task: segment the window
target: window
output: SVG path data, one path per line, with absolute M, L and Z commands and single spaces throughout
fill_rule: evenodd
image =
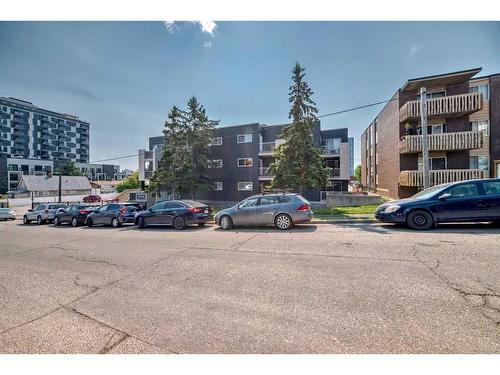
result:
M 489 85 L 487 84 L 481 84 L 481 85 L 470 87 L 469 92 L 473 93 L 478 92 L 483 94 L 483 98 L 486 100 L 489 100 Z
M 483 182 L 483 185 L 485 192 L 486 195 L 500 195 L 500 181 L 486 181 L 488 182 Z
M 18 171 L 18 165 L 14 164 L 9 164 L 8 166 L 8 170 L 11 171 Z
M 252 191 L 253 189 L 253 182 L 238 182 L 238 190 L 241 191 Z
M 341 152 L 340 151 L 341 138 L 326 138 L 325 140 L 325 144 L 324 149 L 326 153 L 333 153 L 337 154 Z
M 261 196 L 260 204 L 261 206 L 265 205 L 269 205 L 276 204 L 278 203 L 277 198 L 276 196 L 263 196 L 262 198 Z
M 475 121 L 471 122 L 471 130 L 474 131 L 483 131 L 487 136 L 489 133 L 489 121 L 487 120 L 483 120 L 479 121 Z
M 222 137 L 216 137 L 212 138 L 212 140 L 210 144 L 212 146 L 217 146 L 222 145 Z
M 237 166 L 240 167 L 252 167 L 253 165 L 253 158 L 238 158 L 237 161 Z
M 223 183 L 221 182 L 214 182 L 214 185 L 213 190 L 220 191 L 224 190 L 223 189 Z
M 165 204 L 164 208 L 167 209 L 171 209 L 186 208 L 183 205 L 177 202 L 165 202 Z
M 487 156 L 470 156 L 469 161 L 470 159 L 470 169 L 477 169 L 488 170 L 489 168 L 489 157 Z
M 252 135 L 251 133 L 249 134 L 241 134 L 237 136 L 237 143 L 248 143 L 252 142 Z
M 211 168 L 221 168 L 223 167 L 223 163 L 222 159 L 213 159 L 215 160 L 211 160 L 208 164 L 208 167 Z
M 453 198 L 457 198 L 468 197 L 478 195 L 477 185 L 474 183 L 467 183 L 469 184 L 464 184 L 452 187 L 447 191 L 451 196 Z
M 277 196 L 278 203 L 288 203 L 292 201 L 292 199 L 288 196 L 284 195 L 281 195 Z
M 429 158 L 429 169 L 432 170 L 442 170 L 447 169 L 447 158 L 445 157 L 433 157 Z M 418 170 L 422 170 L 423 166 L 423 162 L 422 158 L 418 158 Z
M 432 99 L 436 98 L 445 97 L 446 95 L 446 91 L 442 90 L 441 91 L 427 92 L 426 94 L 426 98 L 428 99 Z M 417 100 L 420 100 L 420 95 L 418 95 L 417 98 Z
M 34 167 L 34 171 L 42 171 L 43 169 L 44 168 L 40 165 L 35 165 Z
M 445 131 L 443 131 L 444 125 L 442 124 L 439 124 L 435 125 L 431 125 L 427 127 L 428 131 L 428 134 L 441 134 Z
M 239 208 L 243 208 L 254 207 L 257 205 L 258 199 L 259 198 L 251 198 L 246 200 L 239 205 Z

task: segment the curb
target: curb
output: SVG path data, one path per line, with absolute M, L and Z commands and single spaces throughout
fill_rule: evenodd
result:
M 374 219 L 362 219 L 358 220 L 352 219 L 354 220 L 334 220 L 314 221 L 315 220 L 308 222 L 311 224 L 352 224 L 356 223 L 363 224 L 369 224 L 378 223 L 378 221 Z

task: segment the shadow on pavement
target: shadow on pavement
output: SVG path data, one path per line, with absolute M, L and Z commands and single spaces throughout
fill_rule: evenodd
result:
M 309 232 L 313 232 L 317 230 L 317 226 L 312 224 L 300 224 L 298 225 L 294 225 L 292 229 L 288 230 L 279 230 L 272 226 L 255 226 L 239 227 L 235 227 L 227 231 L 222 229 L 218 227 L 213 230 L 220 232 L 225 232 L 240 233 L 238 232 L 247 233 L 292 233 L 296 232 L 298 233 Z

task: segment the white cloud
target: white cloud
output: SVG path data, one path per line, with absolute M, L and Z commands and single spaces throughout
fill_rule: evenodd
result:
M 209 48 L 211 47 L 212 43 L 210 40 L 204 42 L 204 47 Z
M 174 33 L 178 28 L 174 21 L 164 21 L 163 23 L 169 33 Z
M 422 46 L 420 45 L 413 44 L 410 48 L 408 54 L 408 58 L 411 58 L 417 54 L 422 48 Z
M 192 23 L 196 24 L 200 28 L 202 32 L 209 34 L 212 36 L 217 25 L 214 21 L 192 21 Z M 165 27 L 169 33 L 173 33 L 179 30 L 183 22 L 175 21 L 164 21 L 163 23 Z
M 213 33 L 215 29 L 217 26 L 215 22 L 213 21 L 197 21 L 198 25 L 199 24 L 202 31 L 211 35 L 213 35 Z

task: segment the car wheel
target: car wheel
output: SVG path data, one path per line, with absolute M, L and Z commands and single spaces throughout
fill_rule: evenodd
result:
M 60 225 L 60 221 L 58 217 L 55 217 L 54 220 L 53 224 L 56 226 Z
M 290 216 L 286 214 L 280 214 L 276 216 L 275 220 L 275 224 L 276 228 L 282 230 L 287 230 L 289 229 L 294 225 Z
M 117 218 L 113 218 L 111 222 L 111 224 L 113 228 L 117 228 L 120 224 L 118 219 Z
M 76 227 L 78 226 L 78 222 L 77 218 L 73 217 L 71 221 L 71 223 L 72 227 Z
M 141 229 L 143 229 L 145 226 L 144 218 L 143 217 L 139 217 L 138 222 L 138 227 Z
M 233 228 L 233 222 L 231 217 L 227 215 L 225 215 L 220 218 L 219 223 L 220 228 L 224 230 L 229 230 Z
M 496 221 L 492 221 L 491 224 L 493 227 L 500 227 L 500 220 L 494 220 Z
M 418 230 L 427 230 L 431 228 L 434 224 L 433 217 L 426 211 L 420 210 L 416 210 L 409 213 L 407 220 L 407 224 L 411 229 Z
M 185 220 L 181 217 L 179 216 L 175 218 L 173 222 L 173 225 L 176 230 L 181 230 L 185 228 Z
M 43 221 L 40 215 L 39 217 L 38 215 L 37 220 L 37 224 L 39 225 L 43 224 Z
M 23 224 L 28 224 L 30 223 L 30 219 L 29 221 L 26 215 L 24 216 L 23 217 Z
M 93 225 L 93 220 L 91 219 L 87 219 L 87 225 L 88 227 L 92 227 Z

